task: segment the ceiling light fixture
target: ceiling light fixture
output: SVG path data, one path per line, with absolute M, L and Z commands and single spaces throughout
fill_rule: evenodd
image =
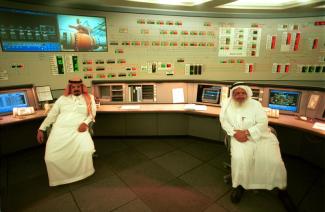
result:
M 324 5 L 317 6 L 314 8 L 325 8 L 325 3 Z
M 160 4 L 168 5 L 183 6 L 194 6 L 199 5 L 210 1 L 212 0 L 126 0 L 129 1 L 143 3 Z
M 252 0 L 238 0 L 233 2 L 222 5 L 216 6 L 216 8 L 220 8 L 239 9 L 285 9 L 298 6 L 305 5 L 309 4 L 324 1 L 322 0 L 274 0 L 270 1 Z

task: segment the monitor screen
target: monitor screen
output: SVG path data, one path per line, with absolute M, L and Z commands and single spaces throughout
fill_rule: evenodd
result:
M 12 112 L 14 107 L 28 107 L 28 102 L 27 97 L 25 92 L 21 91 L 16 91 L 18 92 L 14 92 L 0 93 L 0 113 L 1 115 L 10 113 Z
M 46 52 L 51 51 L 60 51 L 60 46 L 58 32 L 57 22 L 57 18 L 55 14 L 34 12 L 30 11 L 19 10 L 11 9 L 6 9 L 0 8 L 0 38 L 3 51 L 24 52 L 42 51 Z
M 252 89 L 252 98 L 256 100 L 259 100 L 260 96 L 260 89 L 256 88 L 252 88 L 251 91 Z
M 203 89 L 202 98 L 202 102 L 216 103 L 219 104 L 220 102 L 221 87 L 215 86 L 209 88 L 205 88 Z
M 270 90 L 269 97 L 269 102 L 268 107 L 272 109 L 276 109 L 284 111 L 297 112 L 298 112 L 299 103 L 300 95 L 301 93 L 297 91 L 277 90 Z
M 106 23 L 106 19 L 103 17 L 74 16 L 71 15 L 58 15 L 58 22 L 60 37 L 61 51 L 92 51 L 103 52 L 107 51 L 107 46 Z

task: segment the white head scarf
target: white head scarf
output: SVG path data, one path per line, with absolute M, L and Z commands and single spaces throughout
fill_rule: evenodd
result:
M 224 117 L 224 115 L 226 111 L 232 102 L 233 100 L 233 93 L 235 89 L 240 88 L 246 91 L 247 97 L 246 101 L 250 99 L 252 99 L 251 98 L 253 94 L 252 89 L 243 82 L 235 82 L 230 88 L 230 96 L 225 102 L 222 106 L 220 114 L 220 121 L 223 121 Z
M 234 98 L 233 97 L 233 93 L 235 89 L 240 88 L 244 90 L 245 90 L 245 91 L 247 95 L 247 99 L 250 99 L 252 97 L 253 93 L 252 94 L 252 89 L 243 82 L 237 82 L 233 84 L 230 88 L 231 89 L 230 92 L 230 99 Z

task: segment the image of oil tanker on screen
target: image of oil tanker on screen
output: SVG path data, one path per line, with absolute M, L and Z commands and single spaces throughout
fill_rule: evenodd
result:
M 58 22 L 60 37 L 61 51 L 82 51 L 107 52 L 107 40 L 106 25 L 106 21 L 105 17 L 76 16 L 66 15 L 58 15 Z

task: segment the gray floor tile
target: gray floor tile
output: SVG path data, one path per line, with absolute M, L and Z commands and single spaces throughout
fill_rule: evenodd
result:
M 217 156 L 221 153 L 225 151 L 225 147 L 222 145 L 218 143 L 217 143 L 198 141 L 182 148 L 180 149 L 191 154 L 197 158 L 203 161 L 207 161 L 212 159 Z
M 168 143 L 170 145 L 175 147 L 176 148 L 181 148 L 185 146 L 187 146 L 196 142 L 197 142 L 197 139 L 196 138 L 188 137 L 172 137 L 170 138 L 166 138 L 164 142 Z
M 138 199 L 136 199 L 126 204 L 115 210 L 113 211 L 116 212 L 152 212 L 152 211 L 142 200 Z
M 271 211 L 282 212 L 284 209 L 275 192 L 263 191 L 256 193 L 252 191 L 245 192 L 244 196 L 241 202 L 235 205 L 230 202 L 230 194 L 231 186 L 223 183 L 223 176 L 229 171 L 223 168 L 223 162 L 229 157 L 223 144 L 208 142 L 204 139 L 189 137 L 172 137 L 114 138 L 95 138 L 94 141 L 100 157 L 94 160 L 95 174 L 84 180 L 70 184 L 53 187 L 49 187 L 44 157 L 45 147 L 41 146 L 8 156 L 1 161 L 1 186 L 8 186 L 1 193 L 1 201 L 2 211 L 8 212 L 35 211 L 112 211 L 175 211 L 179 212 L 188 211 L 202 212 L 225 211 Z M 299 212 L 305 212 L 324 211 L 324 175 L 322 170 L 301 159 L 289 156 L 284 158 L 288 174 L 288 192 L 299 208 Z
M 105 179 L 114 175 L 113 171 L 111 169 L 107 164 L 102 158 L 96 158 L 98 159 L 94 159 L 93 164 L 94 162 L 95 173 L 87 178 L 80 181 L 75 182 L 70 184 L 69 185 L 70 190 L 73 190 L 82 186 L 89 184 L 94 183 L 101 180 Z
M 11 212 L 16 211 L 20 211 L 24 208 L 28 208 L 32 206 L 48 200 L 46 199 L 50 198 L 55 197 L 63 194 L 69 192 L 69 189 L 67 185 L 58 186 L 54 187 L 49 187 L 48 181 L 47 177 L 41 176 L 23 182 L 8 186 L 8 194 L 6 206 L 7 210 Z
M 53 198 L 49 198 L 43 201 L 35 203 L 35 204 L 23 210 L 25 212 L 79 212 L 79 210 L 71 194 L 72 193 L 66 193 L 64 194 Z
M 112 176 L 104 180 L 95 183 L 86 185 L 82 187 L 72 191 L 76 201 L 80 209 L 85 212 L 88 211 L 92 212 L 97 211 L 109 211 L 119 207 L 136 198 L 136 196 L 117 176 Z
M 214 203 L 205 210 L 203 211 L 206 212 L 228 212 L 228 210 L 219 205 L 215 203 Z
M 237 212 L 262 212 L 260 211 L 267 212 L 286 212 L 286 211 L 281 202 L 278 198 L 275 192 L 264 190 L 254 191 L 250 190 L 245 192 L 240 202 L 236 204 L 233 204 L 230 199 L 230 196 L 231 192 L 229 192 L 222 198 L 216 202 L 217 204 L 230 211 Z
M 129 147 L 125 144 L 124 144 L 122 139 L 114 138 L 95 138 L 94 141 L 96 152 L 100 158 L 101 157 L 102 157 L 110 154 L 116 152 L 122 151 L 126 148 Z
M 12 157 L 8 158 L 7 163 L 7 174 L 8 182 L 9 184 L 13 184 L 23 182 L 28 180 L 42 175 L 47 176 L 47 172 L 44 157 L 45 148 L 40 148 L 38 149 L 32 150 L 34 154 L 31 154 L 27 152 L 22 152 L 22 154 L 21 155 L 17 155 L 17 157 Z
M 131 147 L 133 147 L 143 144 L 153 143 L 151 142 L 155 141 L 155 138 L 153 137 L 129 137 L 131 138 L 126 137 L 122 139 L 123 143 Z
M 230 191 L 231 187 L 231 186 L 225 184 L 223 180 L 224 172 L 214 167 L 207 164 L 204 164 L 194 169 L 182 176 L 180 178 L 193 187 L 207 196 L 214 200 L 216 200 L 220 198 L 226 193 Z
M 195 158 L 189 154 L 182 151 L 177 150 L 172 152 L 171 152 L 164 155 L 160 157 L 154 159 L 153 161 L 157 163 L 164 168 L 176 176 L 179 176 L 202 163 L 201 161 Z
M 215 167 L 225 171 L 225 172 L 229 172 L 231 171 L 227 169 L 226 167 L 225 169 L 224 163 L 228 163 L 230 166 L 230 157 L 229 153 L 225 152 L 222 152 L 210 161 L 207 163 Z
M 306 193 L 307 192 L 308 192 L 310 188 L 320 175 L 320 173 L 318 170 L 311 166 L 306 162 L 302 160 L 295 158 L 285 158 L 285 163 L 287 171 L 287 178 L 288 184 L 287 189 L 294 203 L 297 205 L 302 201 Z
M 145 155 L 149 158 L 154 158 L 162 155 L 175 149 L 175 147 L 169 145 L 169 144 L 158 141 L 155 140 L 155 141 L 139 143 L 139 144 L 134 146 L 134 148 Z
M 191 187 L 179 179 L 175 179 L 175 180 L 167 184 L 156 189 L 153 189 L 149 187 L 143 187 L 142 192 L 138 194 L 143 201 L 153 210 L 151 211 L 160 212 L 197 212 L 205 210 L 212 202 L 212 200 L 191 188 Z
M 141 191 L 141 189 L 146 188 L 150 188 L 154 189 L 166 183 L 175 178 L 172 174 L 154 162 L 149 161 L 137 165 L 129 169 L 121 171 L 118 174 L 123 180 L 130 187 L 137 193 Z
M 113 169 L 113 170 L 118 172 L 135 166 L 145 161 L 147 161 L 150 159 L 141 153 L 139 153 L 136 149 L 132 148 L 128 148 L 126 149 L 125 149 L 121 152 L 117 152 L 110 155 L 102 159 Z
M 323 177 L 321 180 L 321 178 L 317 180 L 317 181 L 312 187 L 306 194 L 305 198 L 302 201 L 299 206 L 300 210 L 298 211 L 305 211 L 303 212 L 314 211 L 325 211 L 325 194 L 324 196 L 325 191 L 325 187 Z

